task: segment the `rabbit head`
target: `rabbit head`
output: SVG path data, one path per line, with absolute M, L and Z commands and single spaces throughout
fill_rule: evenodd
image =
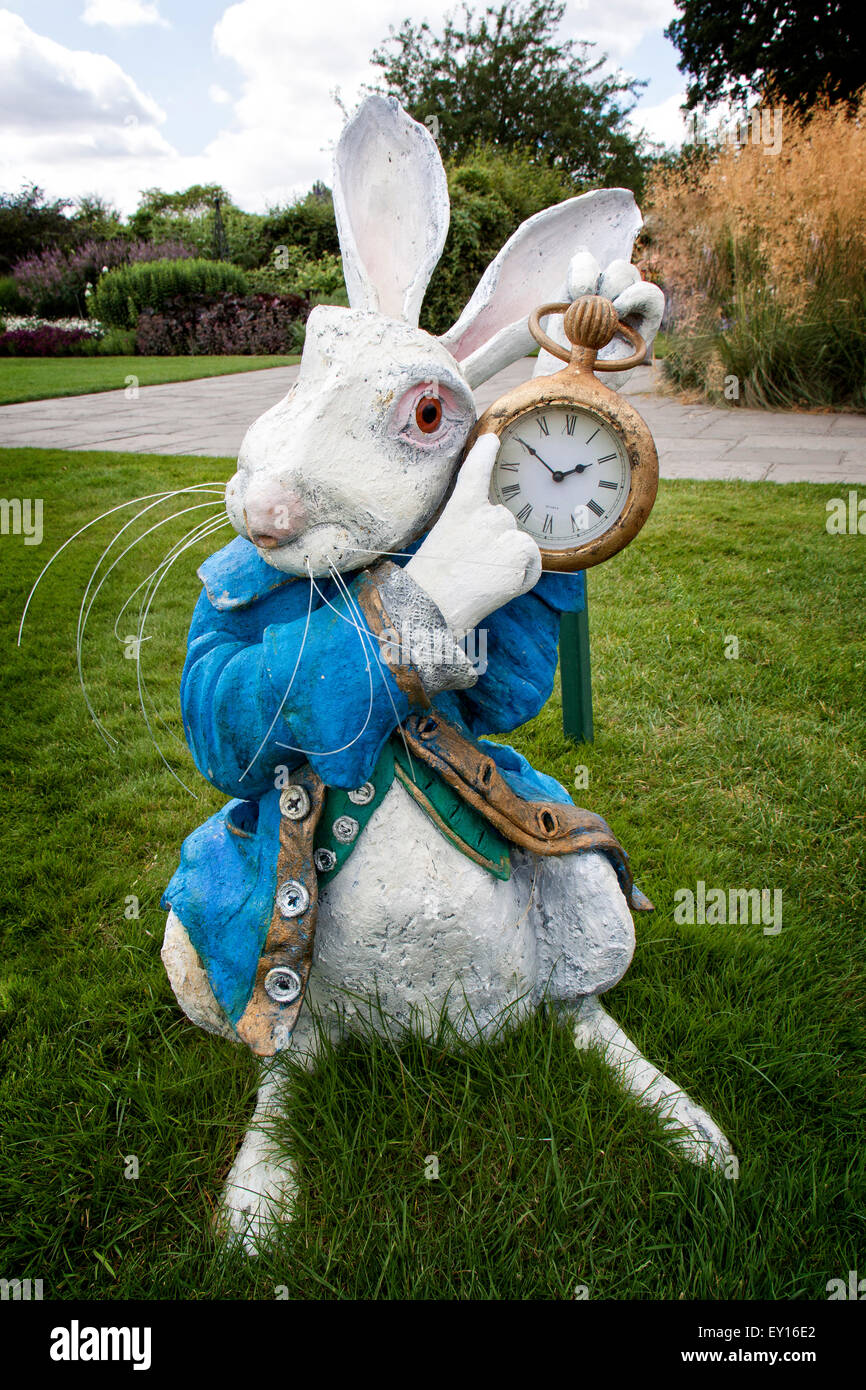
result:
M 603 266 L 629 256 L 642 220 L 630 191 L 602 190 L 570 199 L 525 221 L 490 265 L 456 324 L 439 339 L 417 327 L 422 298 L 445 243 L 449 219 L 447 180 L 437 147 L 427 128 L 411 119 L 395 99 L 369 96 L 343 130 L 334 159 L 334 201 L 350 309 L 320 305 L 310 313 L 298 380 L 288 396 L 254 422 L 242 442 L 236 474 L 227 487 L 227 512 L 236 530 L 255 544 L 262 558 L 279 570 L 299 575 L 355 570 L 388 553 L 398 553 L 425 530 L 446 497 L 468 435 L 477 418 L 472 389 L 533 348 L 528 315 L 540 302 L 561 298 L 574 252 L 583 247 Z

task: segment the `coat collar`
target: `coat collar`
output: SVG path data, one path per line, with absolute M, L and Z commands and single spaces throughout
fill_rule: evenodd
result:
M 210 602 L 217 611 L 227 611 L 244 608 L 284 586 L 296 581 L 296 576 L 283 573 L 262 560 L 252 543 L 239 536 L 204 562 L 197 571 Z

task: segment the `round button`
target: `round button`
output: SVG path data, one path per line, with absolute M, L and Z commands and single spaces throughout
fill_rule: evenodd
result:
M 293 918 L 302 914 L 309 907 L 310 897 L 307 888 L 300 880 L 290 879 L 279 885 L 276 894 L 276 905 L 281 915 L 286 918 Z
M 280 811 L 285 817 L 293 821 L 299 821 L 306 817 L 310 809 L 310 799 L 306 788 L 298 784 L 291 784 L 283 789 L 279 799 Z
M 375 785 L 369 781 L 359 787 L 348 792 L 349 799 L 354 805 L 364 806 L 368 805 L 375 797 Z
M 337 841 L 344 844 L 350 843 L 357 837 L 360 828 L 359 823 L 355 818 L 345 815 L 337 818 L 333 823 L 332 832 Z
M 316 869 L 321 872 L 330 872 L 336 865 L 337 861 L 337 857 L 334 851 L 324 847 L 316 850 L 314 856 L 314 861 Z
M 300 995 L 302 991 L 302 983 L 299 975 L 289 967 L 278 967 L 269 971 L 264 980 L 264 988 L 269 997 L 276 1003 L 285 1004 L 294 1002 Z

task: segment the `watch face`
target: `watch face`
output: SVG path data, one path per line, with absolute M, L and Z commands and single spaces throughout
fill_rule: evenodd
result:
M 631 471 L 625 445 L 613 427 L 579 407 L 545 406 L 524 413 L 501 432 L 501 444 L 491 478 L 490 500 L 505 505 L 543 550 L 569 549 L 602 536 L 621 513 L 629 493 Z

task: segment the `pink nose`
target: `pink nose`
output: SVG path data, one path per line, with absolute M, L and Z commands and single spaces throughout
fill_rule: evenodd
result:
M 244 507 L 244 517 L 249 537 L 254 544 L 261 548 L 275 548 L 294 539 L 302 533 L 307 523 L 304 508 L 298 495 L 273 483 L 252 483 L 248 491 Z

